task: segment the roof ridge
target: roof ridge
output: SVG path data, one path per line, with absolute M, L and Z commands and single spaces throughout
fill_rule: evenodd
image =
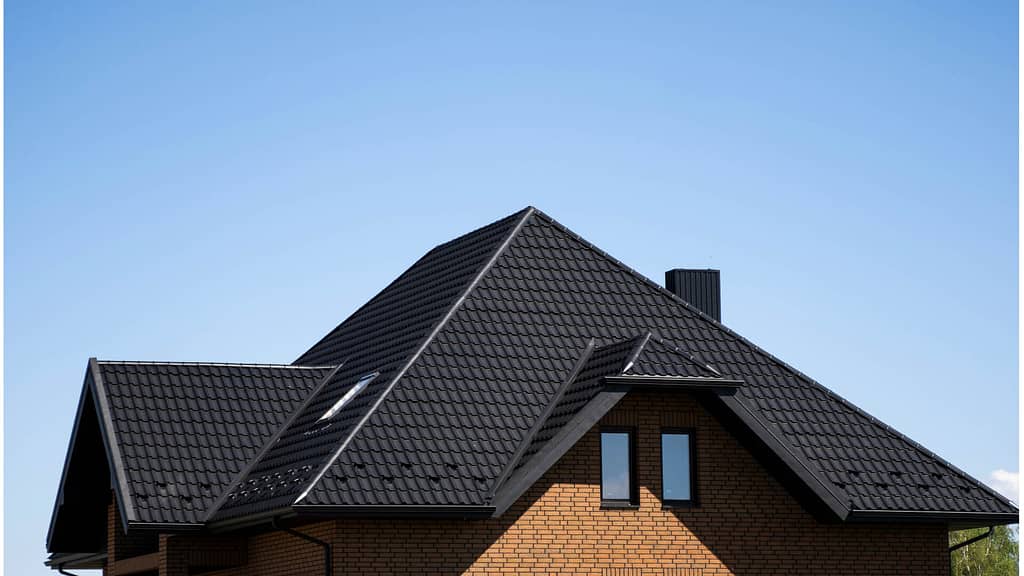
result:
M 185 361 L 139 361 L 117 360 L 96 360 L 99 365 L 131 365 L 154 366 L 206 366 L 229 367 L 274 368 L 305 370 L 324 370 L 336 368 L 336 365 L 311 366 L 302 365 L 267 363 L 241 363 L 219 362 Z
M 292 505 L 297 504 L 305 498 L 321 479 L 389 394 L 408 371 L 464 302 L 522 229 L 525 224 L 537 211 L 533 206 L 528 207 L 502 219 L 518 216 L 518 221 L 491 256 L 474 276 L 467 286 L 451 305 L 439 321 L 431 330 L 366 412 L 359 420 L 331 456 L 327 458 L 317 473 L 301 492 Z
M 357 316 L 363 310 L 367 308 L 403 278 L 421 262 L 440 249 L 504 220 L 513 218 L 526 212 L 532 213 L 536 208 L 529 206 L 516 212 L 454 238 L 436 245 L 416 259 L 409 267 L 390 282 L 382 289 L 357 308 L 333 328 L 301 354 L 292 364 L 296 364 L 339 331 L 344 325 Z
M 938 455 L 887 424 L 879 420 L 837 393 L 802 372 L 701 311 L 670 291 L 598 247 L 539 209 L 535 213 L 550 224 L 577 241 L 584 247 L 606 259 L 674 302 L 683 306 L 700 318 L 749 346 L 755 352 L 763 356 L 821 391 L 852 411 L 866 418 L 877 427 L 894 437 L 904 441 L 925 455 L 934 459 L 954 472 L 977 484 L 990 494 L 997 497 L 1002 502 L 1016 505 L 983 482 L 968 474 Z M 820 469 L 816 475 L 821 476 L 822 481 L 835 485 Z
M 630 353 L 625 362 L 620 368 L 619 373 L 623 374 L 629 371 L 637 359 L 654 335 L 650 330 L 647 330 L 639 336 L 634 337 L 637 341 Z
M 656 345 L 660 346 L 668 352 L 672 354 L 680 356 L 691 363 L 704 370 L 713 374 L 718 377 L 724 376 L 715 367 L 699 358 L 689 350 L 670 342 L 666 339 L 659 337 L 655 335 L 653 339 Z

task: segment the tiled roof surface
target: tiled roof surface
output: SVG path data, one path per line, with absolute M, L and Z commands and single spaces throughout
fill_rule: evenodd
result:
M 627 339 L 647 329 L 683 347 L 727 376 L 746 382 L 736 396 L 820 478 L 854 510 L 1016 512 L 1015 507 L 980 483 L 684 303 L 670 293 L 601 252 L 543 214 L 534 211 L 430 343 L 301 503 L 323 505 L 486 504 L 489 489 L 572 367 L 585 343 L 593 337 L 599 346 Z
M 624 373 L 625 375 L 646 376 L 659 376 L 697 378 L 717 378 L 722 375 L 713 368 L 693 355 L 655 336 L 651 336 L 643 344 L 636 357 Z
M 557 434 L 603 387 L 602 379 L 607 376 L 622 374 L 628 363 L 637 353 L 637 348 L 647 342 L 649 337 L 645 335 L 599 347 L 588 357 L 576 376 L 554 400 L 554 405 L 532 438 L 519 461 L 515 465 L 517 469 L 526 465 L 534 454 Z
M 120 449 L 133 506 L 140 522 L 175 523 L 196 523 L 237 474 L 255 457 L 261 447 L 283 423 L 285 419 L 328 373 L 329 368 L 302 368 L 287 366 L 105 362 L 101 360 L 98 365 L 109 405 L 115 436 Z
M 381 397 L 459 298 L 525 215 L 523 211 L 434 248 L 392 283 L 298 359 L 295 364 L 342 364 L 341 368 L 283 432 L 278 440 L 235 487 L 216 515 L 217 521 L 291 505 L 345 441 L 346 437 Z M 432 449 L 429 438 L 401 436 L 401 429 L 384 432 L 388 437 L 382 444 L 388 454 L 408 454 Z M 381 374 L 324 426 L 316 421 L 363 376 L 374 371 Z M 377 463 L 375 481 L 378 489 L 386 491 L 389 466 L 401 466 L 391 460 Z M 417 416 L 417 407 L 410 403 L 405 416 L 415 423 Z M 335 485 L 346 486 L 346 479 L 334 480 Z M 420 481 L 428 485 L 427 475 L 422 475 Z
M 230 519 L 293 506 L 488 506 L 517 455 L 528 464 L 531 455 L 593 397 L 602 375 L 665 376 L 743 381 L 733 398 L 848 509 L 1016 514 L 1016 508 L 1002 497 L 589 244 L 542 213 L 527 209 L 434 249 L 298 359 L 295 367 L 100 362 L 100 371 L 137 521 L 185 523 Z M 319 418 L 363 377 L 376 371 L 380 375 L 329 420 Z M 569 379 L 590 342 L 595 346 L 573 379 Z

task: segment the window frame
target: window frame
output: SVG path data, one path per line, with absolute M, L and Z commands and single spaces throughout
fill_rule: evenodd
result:
M 608 509 L 639 508 L 639 492 L 637 482 L 637 428 L 628 426 L 600 426 L 599 431 L 599 473 L 600 507 Z M 628 446 L 629 454 L 628 459 L 629 497 L 625 499 L 605 499 L 604 494 L 604 472 L 603 463 L 604 437 L 605 433 L 620 434 L 624 433 L 628 435 Z
M 659 436 L 659 465 L 661 469 L 660 487 L 662 504 L 663 508 L 694 508 L 699 506 L 697 468 L 697 452 L 696 429 L 691 427 L 662 427 Z M 665 497 L 665 469 L 664 436 L 669 435 L 684 435 L 688 436 L 689 452 L 689 464 L 690 498 L 685 500 L 679 499 L 669 499 Z

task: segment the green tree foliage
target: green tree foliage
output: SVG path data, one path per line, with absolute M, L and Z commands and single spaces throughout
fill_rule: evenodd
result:
M 990 537 L 953 551 L 951 559 L 953 576 L 1016 576 L 1018 572 L 1019 543 L 1015 531 L 1006 526 L 997 526 Z M 951 546 L 985 533 L 988 529 L 974 529 L 950 532 L 949 542 Z

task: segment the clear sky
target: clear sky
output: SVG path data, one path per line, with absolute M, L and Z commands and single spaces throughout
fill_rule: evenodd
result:
M 431 247 L 532 203 L 652 279 L 674 266 L 722 268 L 724 323 L 981 479 L 1017 468 L 1017 8 L 1015 2 L 476 2 L 20 2 L 6 2 L 6 566 L 10 574 L 43 575 L 44 539 L 88 358 L 288 363 Z

